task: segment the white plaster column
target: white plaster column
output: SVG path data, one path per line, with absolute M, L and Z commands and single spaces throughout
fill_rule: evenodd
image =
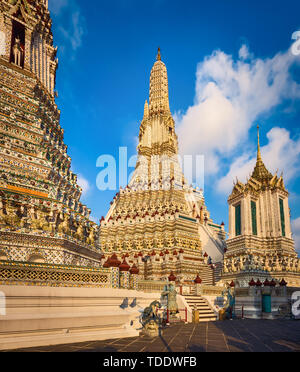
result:
M 267 232 L 267 236 L 270 237 L 271 237 L 271 224 L 270 219 L 272 218 L 270 214 L 270 206 L 269 195 L 268 191 L 266 191 L 262 194 L 264 195 L 265 206 L 266 214 Z
M 247 202 L 245 198 L 244 197 L 241 201 L 241 235 L 246 235 L 247 233 Z
M 264 217 L 263 204 L 263 200 L 262 195 L 259 195 L 259 198 L 257 203 L 258 211 L 259 229 L 259 236 L 261 237 L 265 237 L 265 232 Z
M 247 235 L 252 235 L 252 226 L 251 209 L 251 199 L 250 195 L 247 195 L 245 199 L 245 222 L 246 220 L 245 233 Z
M 272 194 L 273 208 L 274 217 L 275 223 L 275 237 L 280 237 L 281 235 L 281 222 L 280 213 L 279 200 L 279 196 L 277 192 L 276 192 Z
M 260 203 L 259 198 L 257 201 L 256 199 L 256 204 L 257 220 L 257 236 L 260 237 L 262 236 L 262 232 L 261 217 L 260 207 Z
M 279 236 L 282 237 L 283 235 L 281 220 L 280 203 L 280 199 L 282 199 L 284 198 L 281 198 L 279 194 L 277 194 L 277 207 L 278 211 L 279 225 L 280 226 L 279 231 Z M 284 209 L 285 221 L 286 219 L 285 206 L 284 205 Z M 286 226 L 285 227 L 286 229 Z
M 231 239 L 235 237 L 235 219 L 234 212 L 235 210 L 233 204 L 229 205 L 229 239 Z
M 275 217 L 274 206 L 273 201 L 273 197 L 271 191 L 272 190 L 268 190 L 268 194 L 270 213 L 270 234 L 273 238 L 274 237 L 278 234 L 276 232 Z
M 262 208 L 263 214 L 262 219 L 264 227 L 265 233 L 264 232 L 264 237 L 270 237 L 269 219 L 269 212 L 268 208 L 267 197 L 266 192 L 263 192 L 261 197 L 262 199 Z
M 291 225 L 290 212 L 288 198 L 287 196 L 283 201 L 284 201 L 284 207 L 285 219 L 286 237 L 291 239 L 292 237 Z

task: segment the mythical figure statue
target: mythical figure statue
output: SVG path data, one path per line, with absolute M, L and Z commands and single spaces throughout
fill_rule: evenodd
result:
M 39 230 L 40 228 L 40 226 L 38 218 L 36 214 L 36 211 L 34 206 L 32 206 L 29 210 L 28 217 L 28 221 L 32 230 Z
M 4 215 L 4 220 L 5 224 L 9 226 L 14 228 L 18 228 L 20 225 L 20 218 L 17 216 L 15 208 L 11 204 L 7 203 L 6 208 L 6 215 Z
M 157 301 L 153 301 L 149 306 L 144 309 L 142 318 L 143 322 L 147 321 L 147 320 L 156 318 L 157 316 L 157 310 L 161 308 L 161 304 Z
M 36 207 L 31 207 L 29 214 L 28 222 L 30 223 L 32 229 L 36 231 L 38 231 L 42 230 L 46 232 L 51 232 L 54 230 L 53 229 L 47 219 L 47 217 L 45 213 L 37 209 L 34 208 Z
M 35 210 L 34 206 L 32 206 L 28 205 L 27 210 L 27 221 L 29 225 L 30 223 L 31 228 L 33 228 L 34 222 L 36 219 L 35 214 Z
M 297 262 L 296 271 L 300 273 L 300 259 L 297 259 Z
M 159 334 L 159 329 L 161 324 L 161 320 L 159 316 L 157 314 L 157 310 L 161 308 L 161 304 L 157 301 L 155 301 L 151 303 L 149 307 L 145 308 L 142 317 L 143 332 L 149 336 L 152 337 L 157 337 Z
M 0 225 L 5 224 L 4 214 L 3 207 L 3 203 L 1 198 L 0 201 Z
M 40 211 L 39 210 L 37 214 L 38 220 L 39 228 L 44 231 L 47 232 L 52 232 L 52 228 L 47 219 L 45 212 Z
M 281 272 L 282 270 L 282 268 L 280 260 L 278 256 L 277 255 L 274 266 L 274 271 Z
M 26 214 L 24 205 L 19 205 L 17 213 L 17 215 L 20 219 L 20 224 L 18 225 L 22 228 L 24 228 L 26 224 Z
M 89 231 L 89 234 L 87 238 L 87 244 L 93 246 L 95 243 L 95 231 L 93 227 L 91 227 Z
M 84 230 L 83 226 L 82 221 L 80 221 L 77 223 L 77 227 L 78 226 L 75 234 L 74 235 L 75 238 L 81 241 L 85 240 L 84 239 Z
M 268 271 L 272 271 L 272 269 L 270 261 L 268 257 L 266 257 L 265 262 L 265 264 L 261 266 L 265 269 L 264 270 Z
M 225 319 L 230 319 L 233 314 L 233 310 L 235 302 L 235 299 L 233 291 L 235 290 L 230 287 L 226 288 L 222 293 L 222 297 L 224 297 L 225 303 L 223 306 L 223 308 L 220 312 L 220 317 L 224 317 L 225 315 Z
M 248 268 L 251 270 L 256 270 L 257 268 L 257 263 L 255 258 L 251 253 L 248 257 Z
M 237 271 L 241 271 L 243 269 L 243 265 L 242 258 L 238 258 L 237 261 Z
M 237 270 L 236 263 L 234 258 L 232 258 L 231 265 L 231 272 L 236 272 Z
M 55 233 L 56 221 L 56 211 L 51 209 L 48 217 L 48 221 L 50 226 L 51 233 Z
M 59 220 L 62 222 L 59 222 L 58 228 L 58 232 L 61 233 L 68 235 L 70 234 L 70 228 L 69 224 L 70 218 L 68 215 L 61 213 L 59 217 Z
M 15 37 L 15 43 L 13 47 L 14 63 L 19 66 L 21 66 L 22 57 L 23 55 L 23 51 L 21 46 L 21 42 L 18 36 L 16 39 Z
M 292 271 L 292 258 L 290 257 L 287 258 L 286 271 Z
M 229 268 L 229 265 L 228 260 L 224 260 L 224 264 L 223 267 L 224 273 L 228 273 L 229 271 L 228 266 Z
M 290 268 L 291 271 L 294 272 L 296 271 L 296 259 L 295 257 L 291 257 Z
M 243 256 L 240 260 L 240 271 L 246 270 L 245 269 L 246 259 L 247 258 Z
M 175 287 L 176 286 L 172 283 L 171 283 L 167 285 L 166 285 L 164 290 L 162 294 L 163 298 L 165 296 L 167 296 L 167 308 L 170 314 L 173 315 L 177 314 L 178 312 L 178 307 L 176 299 L 177 297 L 177 293 Z

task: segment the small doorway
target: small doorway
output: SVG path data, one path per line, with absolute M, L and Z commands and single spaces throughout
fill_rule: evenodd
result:
M 262 295 L 262 312 L 265 313 L 270 313 L 272 312 L 271 303 L 271 295 Z

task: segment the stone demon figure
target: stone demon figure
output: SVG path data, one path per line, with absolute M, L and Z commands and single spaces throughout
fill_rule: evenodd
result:
M 161 308 L 161 304 L 157 301 L 155 301 L 150 304 L 150 306 L 145 308 L 142 317 L 142 323 L 144 331 L 143 332 L 149 336 L 152 337 L 157 337 L 159 334 L 159 329 L 161 324 L 161 320 L 159 316 L 157 314 L 157 310 Z

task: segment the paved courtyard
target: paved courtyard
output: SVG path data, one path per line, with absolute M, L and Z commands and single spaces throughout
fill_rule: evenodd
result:
M 86 342 L 78 344 L 53 346 L 17 350 L 24 352 L 113 352 L 165 352 L 300 352 L 300 321 L 280 320 L 273 321 L 267 320 L 235 320 L 231 321 L 200 323 L 201 324 L 173 325 L 164 329 L 163 333 L 160 337 L 153 339 L 143 336 L 133 338 Z

